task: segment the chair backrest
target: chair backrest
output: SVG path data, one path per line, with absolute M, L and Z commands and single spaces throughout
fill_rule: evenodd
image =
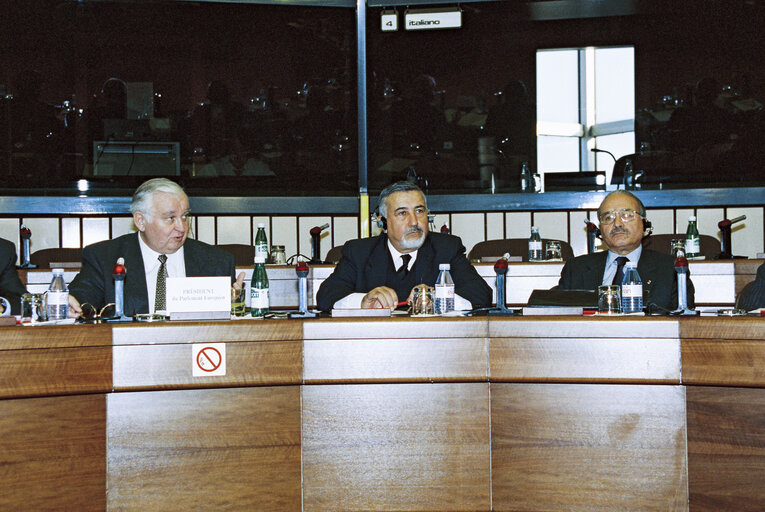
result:
M 498 258 L 508 253 L 512 256 L 520 256 L 523 261 L 528 261 L 528 239 L 524 238 L 513 238 L 509 239 L 498 239 L 483 241 L 476 244 L 470 251 L 468 255 L 469 260 L 474 261 L 486 257 L 494 257 Z M 546 239 L 542 238 L 544 248 L 549 241 L 558 241 L 561 245 L 561 249 L 562 257 L 564 261 L 574 257 L 573 250 L 568 242 L 552 239 Z
M 328 252 L 326 256 L 324 262 L 332 264 L 336 264 L 340 261 L 342 254 L 342 250 L 343 246 L 336 246 L 331 248 Z
M 30 258 L 30 262 L 38 268 L 52 268 L 50 263 L 57 264 L 68 264 L 81 263 L 82 248 L 49 248 L 38 250 L 31 253 Z M 69 267 L 74 265 L 64 265 Z
M 235 266 L 250 266 L 254 265 L 254 257 L 255 251 L 254 246 L 245 244 L 223 244 L 215 246 L 228 252 L 234 256 L 235 262 Z
M 671 239 L 685 239 L 685 233 L 676 233 L 674 234 L 654 234 L 645 238 L 642 243 L 644 248 L 654 250 L 663 253 L 670 254 Z M 718 239 L 710 235 L 700 235 L 700 254 L 708 260 L 713 259 L 721 253 L 721 245 Z

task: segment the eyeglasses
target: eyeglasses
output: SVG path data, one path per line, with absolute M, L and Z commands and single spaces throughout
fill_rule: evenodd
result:
M 116 310 L 114 302 L 107 304 L 100 309 L 100 311 L 95 308 L 92 304 L 86 302 L 81 305 L 82 313 L 80 317 L 80 321 L 86 323 L 97 323 L 116 318 Z
M 642 215 L 631 209 L 627 208 L 622 208 L 624 209 L 613 210 L 605 212 L 599 216 L 600 223 L 604 225 L 612 224 L 616 220 L 617 216 L 624 222 L 629 222 L 633 220 L 637 217 L 642 218 Z

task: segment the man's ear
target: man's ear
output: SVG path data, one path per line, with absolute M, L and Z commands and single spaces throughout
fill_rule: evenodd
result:
M 142 212 L 138 211 L 133 214 L 133 220 L 135 225 L 137 229 L 141 232 L 145 231 L 147 220 L 146 216 Z

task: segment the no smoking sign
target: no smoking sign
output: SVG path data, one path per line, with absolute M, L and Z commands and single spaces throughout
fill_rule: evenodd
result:
M 219 376 L 226 375 L 226 343 L 213 343 L 211 344 L 192 344 L 192 375 L 196 377 Z

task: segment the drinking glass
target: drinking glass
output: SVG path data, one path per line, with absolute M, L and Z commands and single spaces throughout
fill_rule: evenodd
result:
M 434 288 L 427 286 L 416 286 L 413 290 L 411 316 L 417 316 L 434 315 Z
M 559 241 L 548 241 L 546 245 L 546 254 L 545 259 L 551 261 L 562 261 L 562 257 L 561 244 Z
M 603 285 L 598 288 L 598 310 L 600 314 L 614 314 L 621 313 L 621 287 L 618 285 Z

